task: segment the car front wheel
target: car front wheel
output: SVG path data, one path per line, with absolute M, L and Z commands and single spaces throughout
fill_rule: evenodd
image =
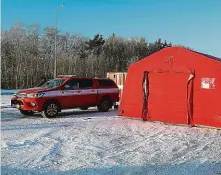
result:
M 49 102 L 51 103 L 47 103 L 44 108 L 42 112 L 41 113 L 42 117 L 47 118 L 53 118 L 57 116 L 59 111 L 59 105 L 55 102 Z

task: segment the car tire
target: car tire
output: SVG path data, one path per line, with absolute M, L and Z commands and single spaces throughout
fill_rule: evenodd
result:
M 59 110 L 59 106 L 58 103 L 52 101 L 52 102 L 45 103 L 47 104 L 45 105 L 43 111 L 41 113 L 42 117 L 47 118 L 55 118 L 58 114 Z
M 24 110 L 20 110 L 21 114 L 27 116 L 33 116 L 34 114 L 34 112 L 32 111 Z
M 107 112 L 110 108 L 111 104 L 109 99 L 105 98 L 103 99 L 102 99 L 100 103 L 97 107 L 99 111 L 103 112 Z
M 80 107 L 81 110 L 88 110 L 89 107 L 85 106 L 87 107 Z

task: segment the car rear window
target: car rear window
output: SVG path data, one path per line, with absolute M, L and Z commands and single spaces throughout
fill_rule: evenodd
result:
M 79 89 L 84 88 L 92 88 L 93 86 L 93 80 L 84 80 L 72 79 L 74 80 L 70 80 L 65 84 L 68 85 L 67 89 L 77 89 L 81 88 Z
M 98 80 L 100 86 L 115 86 L 115 83 L 111 80 Z

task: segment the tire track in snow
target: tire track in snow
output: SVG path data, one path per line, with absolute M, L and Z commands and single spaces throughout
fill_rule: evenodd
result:
M 41 167 L 47 167 L 51 166 L 55 167 L 52 169 L 59 169 L 59 167 L 61 156 L 62 155 L 61 152 L 62 142 L 63 142 L 61 138 L 59 137 L 55 137 L 52 135 L 56 135 L 57 131 L 59 133 L 61 129 L 61 125 L 60 127 L 59 125 L 58 129 L 54 129 L 49 131 L 49 132 L 42 134 L 39 138 L 42 142 L 42 144 L 49 142 L 50 146 L 50 148 L 48 148 L 48 153 L 44 155 L 40 160 L 39 158 L 39 162 L 41 165 Z M 67 127 L 65 124 L 62 128 L 65 127 Z

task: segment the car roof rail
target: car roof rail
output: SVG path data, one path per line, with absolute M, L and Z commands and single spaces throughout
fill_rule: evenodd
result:
M 76 77 L 76 75 L 57 75 L 57 78 L 67 78 Z

